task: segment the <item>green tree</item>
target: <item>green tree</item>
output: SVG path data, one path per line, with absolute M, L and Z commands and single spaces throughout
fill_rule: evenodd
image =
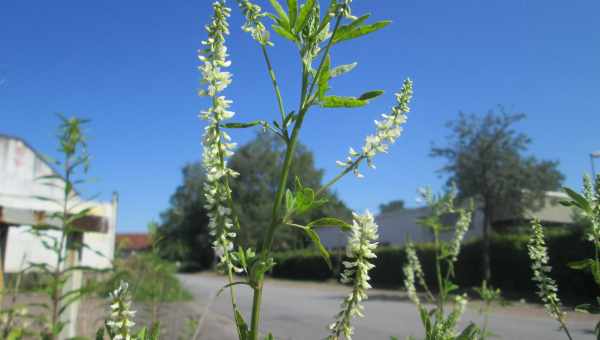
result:
M 208 228 L 208 219 L 205 208 L 205 199 L 202 189 L 205 177 L 204 170 L 198 162 L 183 167 L 182 171 L 183 183 L 178 187 L 170 199 L 170 207 L 160 215 L 161 221 L 157 228 L 157 235 L 159 252 L 162 257 L 172 260 L 182 261 L 187 265 L 200 268 L 209 268 L 213 261 L 213 253 Z
M 386 203 L 383 203 L 379 205 L 379 210 L 381 214 L 395 211 L 404 210 L 405 208 L 405 202 L 402 200 L 393 200 Z
M 518 113 L 508 113 L 501 106 L 498 113 L 490 110 L 486 115 L 480 116 L 474 114 L 468 115 L 461 113 L 456 121 L 451 121 L 447 125 L 451 132 L 447 139 L 449 143 L 444 147 L 432 147 L 431 156 L 444 158 L 448 161 L 441 171 L 451 174 L 448 181 L 456 184 L 461 198 L 475 198 L 484 215 L 482 265 L 484 279 L 489 282 L 491 277 L 490 262 L 490 234 L 493 222 L 506 217 L 523 216 L 524 210 L 535 210 L 543 201 L 545 191 L 559 189 L 564 176 L 557 170 L 558 161 L 541 161 L 532 156 L 523 155 L 532 141 L 526 134 L 518 132 L 513 128 L 514 124 L 524 119 L 526 115 Z

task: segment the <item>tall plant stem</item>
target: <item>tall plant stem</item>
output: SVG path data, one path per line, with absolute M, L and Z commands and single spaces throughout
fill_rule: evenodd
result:
M 275 73 L 273 68 L 267 51 L 266 46 L 261 44 L 261 48 L 265 62 L 267 66 L 269 75 L 271 79 L 276 96 L 281 117 L 283 123 L 285 119 L 286 114 L 280 89 L 278 83 L 276 79 Z M 282 129 L 286 127 L 282 125 Z
M 330 52 L 334 37 L 341 23 L 342 16 L 338 14 L 334 29 L 325 49 L 319 66 L 310 86 L 307 91 L 308 73 L 305 66 L 303 66 L 302 83 L 302 93 L 298 113 L 298 117 L 296 121 L 288 144 L 287 144 L 283 167 L 273 207 L 271 222 L 264 239 L 260 247 L 260 257 L 264 262 L 271 250 L 275 232 L 280 223 L 279 212 L 282 204 L 287 182 L 299 136 L 305 116 L 312 103 L 312 93 L 322 71 L 326 59 Z M 264 276 L 264 274 L 257 278 L 256 286 L 254 290 L 250 332 L 251 336 L 251 340 L 257 340 L 258 338 Z
M 435 252 L 435 257 L 436 273 L 438 285 L 438 314 L 443 318 L 444 312 L 445 294 L 445 290 L 443 286 L 443 282 L 440 263 L 440 247 L 439 234 L 438 230 L 434 230 Z

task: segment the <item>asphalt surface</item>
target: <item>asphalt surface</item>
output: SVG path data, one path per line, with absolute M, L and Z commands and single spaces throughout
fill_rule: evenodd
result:
M 331 323 L 348 289 L 342 285 L 272 280 L 268 280 L 265 284 L 263 302 L 262 330 L 266 335 L 269 331 L 278 339 L 324 339 L 327 335 L 327 325 Z M 369 300 L 365 302 L 366 316 L 354 322 L 355 330 L 354 339 L 389 339 L 392 335 L 404 340 L 408 336 L 422 337 L 422 326 L 414 305 L 407 301 L 403 294 L 391 291 L 372 290 L 369 295 Z M 489 320 L 489 329 L 499 336 L 492 339 L 566 339 L 564 333 L 558 329 L 556 322 L 545 315 L 539 306 L 520 305 L 506 308 L 499 307 L 493 310 Z M 229 293 L 225 292 L 215 299 L 215 294 L 226 282 L 225 278 L 211 274 L 180 275 L 181 281 L 200 303 L 209 305 L 210 313 L 231 318 L 231 307 Z M 567 323 L 574 339 L 593 339 L 594 317 L 569 312 Z M 244 286 L 235 286 L 239 304 L 243 312 L 250 312 L 252 296 L 250 289 Z M 466 310 L 461 326 L 466 326 L 470 320 L 479 324 L 482 320 L 474 305 Z

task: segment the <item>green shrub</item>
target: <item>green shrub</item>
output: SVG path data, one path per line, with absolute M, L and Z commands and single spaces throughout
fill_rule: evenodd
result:
M 569 268 L 567 264 L 580 259 L 593 256 L 593 246 L 583 240 L 582 230 L 568 231 L 563 228 L 548 229 L 547 240 L 553 275 L 560 288 L 560 295 L 574 302 L 596 297 L 599 293 L 591 274 Z M 492 280 L 490 284 L 513 297 L 532 296 L 535 291 L 535 286 L 531 279 L 530 261 L 527 252 L 528 234 L 499 234 L 493 236 L 491 242 L 492 258 L 491 256 Z M 313 280 L 324 280 L 336 278 L 334 272 L 329 269 L 316 250 L 306 250 L 274 254 L 276 264 L 271 273 L 273 277 L 279 278 Z M 402 270 L 406 259 L 403 246 L 385 246 L 377 249 L 377 258 L 374 263 L 376 267 L 371 271 L 372 285 L 379 288 L 401 288 L 404 277 Z M 459 256 L 455 281 L 460 287 L 476 287 L 482 284 L 482 240 L 473 240 L 465 243 Z M 434 278 L 434 253 L 432 244 L 419 244 L 416 248 L 427 278 Z M 333 268 L 338 268 L 340 259 L 334 252 L 332 256 Z

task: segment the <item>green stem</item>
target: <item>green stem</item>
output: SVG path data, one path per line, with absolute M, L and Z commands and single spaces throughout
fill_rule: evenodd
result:
M 316 192 L 315 196 L 318 196 L 322 194 L 328 189 L 331 187 L 342 178 L 349 173 L 359 166 L 362 161 L 367 157 L 363 155 L 361 155 L 341 172 L 323 186 Z
M 443 287 L 443 282 L 440 263 L 440 257 L 439 250 L 440 246 L 439 237 L 437 229 L 434 229 L 435 258 L 436 272 L 438 287 L 438 316 L 443 317 L 444 310 L 445 294 L 445 290 Z
M 286 114 L 283 102 L 283 100 L 278 83 L 276 79 L 275 73 L 273 68 L 267 51 L 266 46 L 261 44 L 261 48 L 268 70 L 269 75 L 271 79 L 276 96 L 279 110 L 281 115 L 282 123 L 282 128 L 284 129 L 286 128 L 283 124 Z
M 302 83 L 300 104 L 298 112 L 298 117 L 294 125 L 290 139 L 287 145 L 282 172 L 279 183 L 272 212 L 271 224 L 267 230 L 263 242 L 260 246 L 260 257 L 264 262 L 271 250 L 275 232 L 280 223 L 279 212 L 282 204 L 287 182 L 299 136 L 304 120 L 306 114 L 312 103 L 309 99 L 311 98 L 312 92 L 322 70 L 327 57 L 333 44 L 333 38 L 340 25 L 342 17 L 338 16 L 332 35 L 328 42 L 316 74 L 307 92 L 308 76 L 308 72 L 305 65 L 303 65 Z M 261 275 L 257 280 L 256 286 L 254 291 L 250 333 L 252 340 L 258 340 L 262 294 L 264 275 Z

